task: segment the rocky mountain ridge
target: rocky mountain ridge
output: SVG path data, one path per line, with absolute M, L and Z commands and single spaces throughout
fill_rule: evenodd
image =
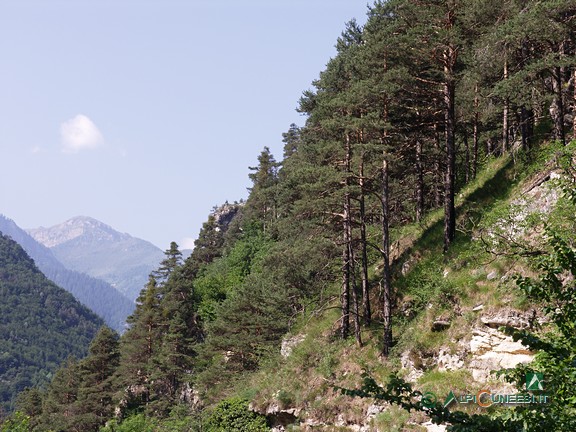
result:
M 66 221 L 48 228 L 44 227 L 29 229 L 27 231 L 34 239 L 48 248 L 52 248 L 82 236 L 95 241 L 120 241 L 127 240 L 132 237 L 128 234 L 119 232 L 115 230 L 110 226 L 93 218 L 86 216 L 77 216 Z
M 162 250 L 149 242 L 115 230 L 110 226 L 93 218 L 79 215 L 60 224 L 47 228 L 42 227 L 28 230 L 29 234 L 36 240 L 51 250 L 59 261 L 69 268 L 106 281 L 131 301 L 135 300 L 146 283 L 149 273 L 156 269 L 164 255 Z

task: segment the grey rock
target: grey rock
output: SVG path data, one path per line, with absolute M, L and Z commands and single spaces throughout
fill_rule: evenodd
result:
M 451 354 L 449 349 L 445 347 L 441 347 L 439 351 L 437 357 L 438 370 L 442 372 L 450 370 L 458 370 L 463 368 L 465 364 L 464 361 L 467 353 L 463 350 L 458 352 L 454 354 Z
M 493 280 L 497 278 L 498 274 L 496 271 L 492 271 L 486 276 L 487 280 Z
M 446 320 L 439 319 L 434 321 L 432 325 L 431 330 L 436 332 L 445 330 L 446 329 L 450 327 L 450 321 Z
M 486 314 L 480 318 L 482 323 L 489 327 L 496 328 L 504 326 L 512 327 L 520 329 L 528 328 L 532 319 L 534 319 L 534 312 L 530 312 L 526 313 L 510 309 L 506 309 L 490 314 Z
M 306 335 L 296 335 L 294 336 L 287 336 L 282 340 L 280 353 L 285 359 L 292 353 L 293 349 L 301 343 L 305 339 Z
M 497 330 L 492 328 L 485 328 L 481 329 L 473 329 L 473 335 L 470 341 L 470 350 L 472 357 L 468 366 L 472 373 L 473 378 L 477 381 L 482 382 L 486 382 L 490 377 L 492 370 L 497 370 L 505 368 L 512 368 L 521 363 L 528 363 L 532 361 L 534 357 L 533 353 L 526 347 L 519 342 L 515 342 L 512 338 Z

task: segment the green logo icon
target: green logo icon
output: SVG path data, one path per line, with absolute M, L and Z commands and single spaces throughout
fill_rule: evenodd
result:
M 423 394 L 422 395 L 421 402 L 423 406 L 427 408 L 431 408 L 435 406 L 437 399 L 436 395 L 432 392 L 427 392 Z
M 451 403 L 457 400 L 456 397 L 452 391 L 450 391 L 450 392 L 446 398 L 443 405 L 445 409 L 447 407 L 451 404 Z
M 533 372 L 531 373 L 527 373 L 526 376 L 526 390 L 531 391 L 543 391 L 544 389 L 543 384 L 544 378 L 542 373 L 537 373 Z

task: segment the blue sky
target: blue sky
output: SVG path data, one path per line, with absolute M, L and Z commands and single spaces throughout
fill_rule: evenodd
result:
M 24 228 L 53 225 L 77 215 L 92 216 L 122 231 L 150 241 L 165 250 L 172 240 L 186 247 L 195 238 L 213 206 L 247 197 L 249 166 L 254 166 L 262 147 L 269 146 L 278 160 L 282 154 L 281 134 L 293 123 L 302 125 L 305 119 L 294 111 L 298 100 L 335 52 L 334 43 L 351 17 L 364 24 L 368 2 L 364 0 L 38 0 L 0 0 L 0 211 Z

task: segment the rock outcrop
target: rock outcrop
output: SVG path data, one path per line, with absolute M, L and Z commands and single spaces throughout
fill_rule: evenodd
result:
M 306 336 L 304 335 L 296 335 L 294 336 L 287 336 L 282 340 L 280 353 L 284 358 L 288 357 L 292 353 L 293 349 L 297 346 L 302 342 L 303 342 Z
M 491 371 L 508 368 L 512 368 L 521 363 L 530 363 L 533 359 L 535 355 L 519 342 L 513 341 L 511 337 L 506 335 L 498 330 L 489 327 L 481 329 L 474 329 L 470 344 L 471 359 L 468 365 L 474 379 L 480 382 L 485 382 L 490 379 Z
M 440 372 L 452 370 L 466 369 L 470 371 L 474 380 L 483 383 L 490 380 L 492 371 L 514 367 L 521 363 L 527 363 L 533 360 L 534 354 L 525 346 L 503 333 L 499 328 L 505 326 L 520 329 L 528 328 L 537 322 L 543 322 L 534 311 L 523 312 L 511 309 L 506 309 L 491 313 L 487 313 L 479 317 L 479 324 L 472 329 L 470 340 L 464 340 L 456 344 L 456 348 L 442 347 L 435 353 L 422 353 L 411 350 L 404 352 L 401 356 L 401 365 L 407 372 L 406 379 L 413 382 L 418 380 L 425 371 L 437 367 Z

